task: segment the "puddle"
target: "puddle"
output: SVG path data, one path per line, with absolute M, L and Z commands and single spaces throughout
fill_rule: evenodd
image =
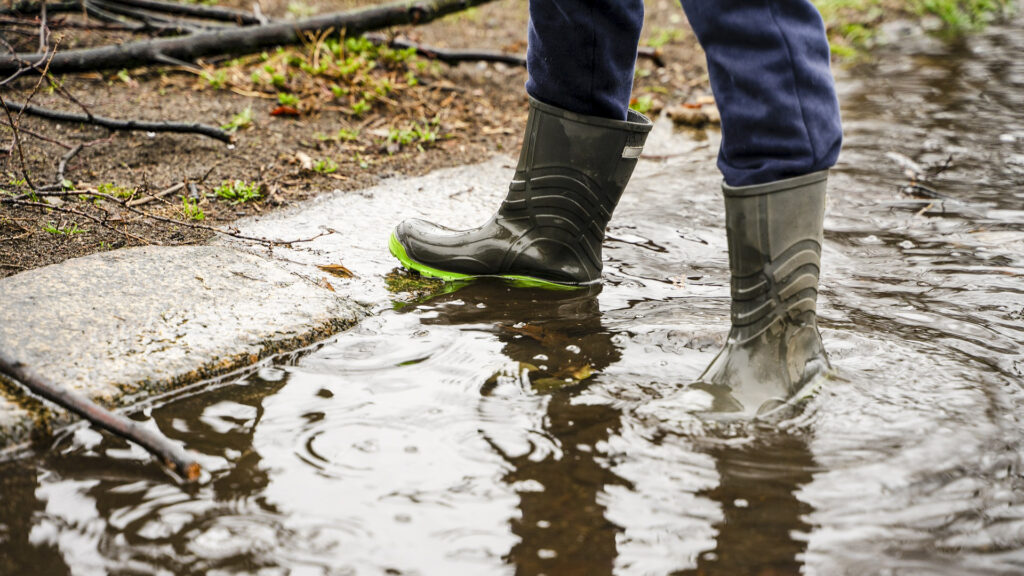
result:
M 380 279 L 395 265 L 385 251 L 386 230 L 401 216 L 424 214 L 458 227 L 478 223 L 500 196 L 512 169 L 500 160 L 319 202 L 302 213 L 249 226 L 281 236 L 325 225 L 339 230 L 308 248 L 276 252 L 281 258 L 319 264 L 344 264 L 359 276 L 353 281 L 330 280 L 340 290 L 378 307 L 379 314 L 306 354 L 138 416 L 200 453 L 211 479 L 191 494 L 168 484 L 140 450 L 82 427 L 62 438 L 52 452 L 0 465 L 0 573 L 97 574 L 1007 574 L 1024 572 L 1024 495 L 1020 464 L 1024 441 L 1024 116 L 1019 103 L 1024 84 L 1024 34 L 1019 21 L 952 46 L 928 39 L 912 41 L 868 68 L 846 72 L 841 84 L 848 144 L 831 180 L 820 304 L 824 342 L 841 377 L 820 390 L 801 415 L 777 428 L 711 435 L 693 414 L 703 399 L 678 392 L 709 363 L 728 330 L 728 266 L 713 142 L 690 140 L 658 125 L 647 153 L 672 155 L 641 164 L 609 232 L 605 287 L 594 293 L 547 293 L 482 282 L 429 300 L 394 306 Z M 905 171 L 937 169 L 952 155 L 952 166 L 908 191 Z

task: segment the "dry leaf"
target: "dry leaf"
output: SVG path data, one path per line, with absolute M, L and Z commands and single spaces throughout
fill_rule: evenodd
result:
M 340 264 L 332 264 L 328 265 L 322 265 L 318 266 L 319 269 L 332 275 L 341 278 L 353 278 L 354 274 L 346 267 Z
M 276 108 L 269 113 L 273 116 L 288 116 L 297 117 L 301 115 L 298 109 L 290 106 L 283 106 L 283 105 Z

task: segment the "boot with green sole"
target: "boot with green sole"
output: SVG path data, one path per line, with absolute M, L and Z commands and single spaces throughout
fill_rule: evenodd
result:
M 818 330 L 816 310 L 823 232 L 827 170 L 767 184 L 738 187 L 723 185 L 731 278 L 731 328 L 727 343 L 694 386 L 712 394 L 714 401 L 710 412 L 742 418 L 775 416 L 808 393 L 808 386 L 831 370 Z
M 399 223 L 390 239 L 389 250 L 405 267 L 427 276 L 449 281 L 496 276 L 522 285 L 569 288 L 591 285 L 600 282 L 602 266 L 602 245 L 607 224 L 636 165 L 652 123 L 643 115 L 630 110 L 626 121 L 580 115 L 531 99 L 526 130 L 516 171 L 506 198 L 494 216 L 482 226 L 461 232 L 415 218 Z

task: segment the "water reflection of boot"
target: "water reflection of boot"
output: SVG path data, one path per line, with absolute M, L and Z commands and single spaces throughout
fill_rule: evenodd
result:
M 620 351 L 611 340 L 611 333 L 603 329 L 597 297 L 603 287 L 597 285 L 571 291 L 555 291 L 539 288 L 511 287 L 502 282 L 484 279 L 465 284 L 452 291 L 439 294 L 419 304 L 437 310 L 436 316 L 421 320 L 426 324 L 459 325 L 483 325 L 494 331 L 504 345 L 503 354 L 526 369 L 533 388 L 539 392 L 571 387 L 620 359 Z
M 816 377 L 830 369 L 817 327 L 816 304 L 820 264 L 827 172 L 823 171 L 772 183 L 740 187 L 724 185 L 731 280 L 731 329 L 727 344 L 700 378 L 696 387 L 711 393 L 716 398 L 711 411 L 739 416 L 766 416 L 775 412 Z
M 804 438 L 780 435 L 759 439 L 750 445 L 733 445 L 726 443 L 709 446 L 707 453 L 715 459 L 720 480 L 716 487 L 702 494 L 717 502 L 722 512 L 722 518 L 716 525 L 715 548 L 699 555 L 696 568 L 671 573 L 680 576 L 793 575 L 803 573 L 803 556 L 807 548 L 806 536 L 812 529 L 805 518 L 814 509 L 798 497 L 799 489 L 811 481 L 817 466 Z
M 591 284 L 599 281 L 602 267 L 602 244 L 606 226 L 631 175 L 652 125 L 645 116 L 630 110 L 626 121 L 575 114 L 531 99 L 529 117 L 519 160 L 507 197 L 495 215 L 481 227 L 460 232 L 417 219 L 400 222 L 390 240 L 390 251 L 405 266 L 427 276 L 450 280 L 484 276 L 497 276 L 529 284 Z
M 492 330 L 503 345 L 502 353 L 529 375 L 522 380 L 534 395 L 547 397 L 543 418 L 529 434 L 550 440 L 557 453 L 544 454 L 544 449 L 512 454 L 504 452 L 499 442 L 488 439 L 508 465 L 504 480 L 518 491 L 520 516 L 509 521 L 512 532 L 519 538 L 506 557 L 517 575 L 554 574 L 612 575 L 622 529 L 607 519 L 603 501 L 607 487 L 626 484 L 608 466 L 600 450 L 621 428 L 621 409 L 600 403 L 577 401 L 603 369 L 619 360 L 622 355 L 608 330 L 603 327 L 597 297 L 601 286 L 567 292 L 530 288 L 511 288 L 504 283 L 481 280 L 423 303 L 437 313 L 421 319 L 424 324 L 466 325 Z M 500 397 L 490 400 L 495 383 L 487 382 L 481 388 L 482 402 L 505 402 Z

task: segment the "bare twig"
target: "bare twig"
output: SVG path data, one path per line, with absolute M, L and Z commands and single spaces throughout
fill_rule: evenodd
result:
M 194 34 L 183 38 L 163 38 L 124 43 L 120 45 L 64 51 L 55 56 L 50 66 L 54 73 L 76 72 L 126 68 L 155 63 L 160 54 L 180 60 L 189 60 L 210 55 L 253 53 L 268 47 L 301 43 L 308 33 L 330 29 L 344 30 L 346 34 L 353 35 L 398 25 L 422 24 L 447 15 L 489 2 L 494 0 L 424 0 L 418 1 L 401 0 L 387 4 L 348 11 L 334 12 L 292 22 L 275 22 L 263 26 L 234 28 Z M 39 54 L 0 56 L 0 73 L 12 73 L 21 67 L 21 61 L 34 63 L 45 57 Z
M 46 53 L 48 50 L 48 46 L 49 30 L 47 24 L 47 7 L 45 3 L 43 3 L 40 10 L 39 39 L 39 53 Z
M 63 187 L 63 183 L 65 182 L 65 172 L 68 162 L 83 149 L 83 144 L 78 144 L 62 156 L 59 162 L 58 167 L 55 184 L 57 186 Z
M 229 143 L 232 141 L 232 135 L 221 129 L 213 126 L 197 123 L 153 122 L 133 120 L 119 120 L 93 115 L 83 115 L 53 110 L 26 104 L 22 104 L 9 100 L 4 104 L 11 109 L 60 122 L 94 124 L 111 130 L 130 131 L 193 133 L 205 136 Z
M 258 243 L 267 246 L 283 246 L 287 247 L 294 244 L 310 242 L 324 236 L 332 234 L 334 230 L 328 230 L 320 233 L 308 238 L 292 240 L 274 240 L 262 237 L 256 237 L 244 235 L 236 230 L 226 229 L 190 222 L 177 220 L 161 216 L 126 206 L 128 210 L 157 221 L 179 225 L 200 230 L 205 230 L 239 239 Z
M 11 241 L 20 239 L 31 235 L 33 231 L 12 220 L 5 219 L 5 223 L 9 223 L 14 225 L 21 229 L 23 232 L 14 236 L 2 238 L 0 238 L 0 242 Z
M 26 200 L 20 197 L 14 198 L 0 198 L 0 204 L 9 204 L 17 206 L 29 207 L 46 210 L 75 215 L 93 222 L 113 232 L 144 244 L 151 245 L 160 245 L 160 243 L 131 233 L 126 230 L 120 230 L 115 227 L 108 224 L 106 220 L 68 206 L 55 206 L 41 202 Z M 53 193 L 39 192 L 35 194 L 40 196 L 47 195 L 64 195 L 59 193 L 55 194 Z M 89 195 L 112 197 L 95 193 Z M 83 193 L 80 191 L 76 191 L 76 195 Z
M 84 10 L 87 15 L 102 21 L 122 26 L 130 31 L 139 32 L 146 30 L 147 26 L 143 24 L 128 22 L 121 18 L 96 6 L 89 2 L 84 2 Z
M 384 34 L 366 34 L 365 38 L 378 45 L 386 45 L 392 48 L 403 49 L 412 48 L 416 50 L 417 55 L 430 59 L 435 59 L 448 64 L 457 64 L 461 62 L 498 62 L 513 66 L 525 67 L 527 63 L 525 56 L 493 51 L 465 50 L 452 50 L 423 45 L 399 38 L 389 39 Z M 649 47 L 639 47 L 637 57 L 652 60 L 657 67 L 663 67 L 665 64 L 660 51 Z
M 114 3 L 166 14 L 171 14 L 218 21 L 230 22 L 241 25 L 253 25 L 262 23 L 258 17 L 247 12 L 220 7 L 185 4 L 155 0 L 109 0 L 108 3 Z
M 31 136 L 40 140 L 54 144 L 68 150 L 74 146 L 68 144 L 41 134 L 18 125 L 17 129 L 23 134 Z M 6 126 L 12 127 L 9 121 L 1 123 Z
M 87 0 L 88 5 L 94 6 L 110 13 L 127 17 L 145 24 L 149 29 L 160 32 L 171 32 L 177 34 L 188 34 L 217 29 L 222 27 L 198 24 L 152 14 L 126 6 L 122 6 L 120 2 L 109 2 L 102 0 Z
M 12 114 L 5 101 L 0 96 L 0 104 L 3 108 L 9 124 L 12 129 L 14 144 L 13 149 L 17 151 L 19 156 L 23 176 L 27 184 L 32 187 L 31 179 L 28 172 L 23 150 L 17 122 Z
M 155 194 L 132 200 L 126 202 L 126 207 L 135 207 L 143 205 L 157 199 L 163 198 L 185 188 L 185 183 L 178 183 Z
M 22 1 L 12 3 L 7 7 L 0 9 L 0 14 L 10 15 L 33 14 L 38 14 L 41 10 L 42 2 Z M 81 9 L 81 3 L 77 0 L 72 0 L 68 1 L 46 4 L 46 9 L 49 13 L 68 12 L 73 12 Z
M 417 55 L 427 58 L 435 59 L 448 64 L 456 64 L 462 62 L 478 61 L 487 62 L 498 62 L 514 66 L 526 66 L 526 60 L 523 56 L 492 51 L 458 50 L 450 50 L 428 46 L 397 38 L 390 40 L 382 34 L 366 34 L 365 38 L 378 45 L 386 45 L 392 48 L 403 49 L 415 48 Z
M 13 197 L 0 197 L 0 204 L 8 204 L 47 209 L 83 217 L 118 233 L 148 244 L 159 244 L 158 242 L 150 241 L 110 226 L 105 220 L 67 206 L 56 206 L 31 200 L 31 196 L 44 197 L 68 197 L 85 195 L 106 200 L 123 208 L 127 211 L 151 220 L 219 234 L 268 246 L 290 246 L 294 244 L 306 243 L 333 233 L 332 229 L 304 239 L 286 240 L 276 240 L 263 237 L 246 236 L 235 229 L 228 229 L 165 217 L 139 209 L 128 200 L 90 189 L 91 190 L 39 190 Z
M 99 23 L 70 20 L 62 18 L 48 20 L 47 25 L 50 29 L 65 28 L 93 29 L 98 30 L 121 31 L 128 31 L 130 29 L 120 25 L 115 25 Z M 30 27 L 34 28 L 38 25 L 38 21 L 34 18 L 30 18 L 7 16 L 0 14 L 0 24 L 5 24 L 11 26 L 15 26 Z
M 0 350 L 0 373 L 19 383 L 34 393 L 82 417 L 97 427 L 134 442 L 159 459 L 159 461 L 184 482 L 191 483 L 199 479 L 201 468 L 197 460 L 181 446 L 155 431 L 143 427 L 129 419 L 105 409 L 83 395 L 44 378 L 29 366 Z

